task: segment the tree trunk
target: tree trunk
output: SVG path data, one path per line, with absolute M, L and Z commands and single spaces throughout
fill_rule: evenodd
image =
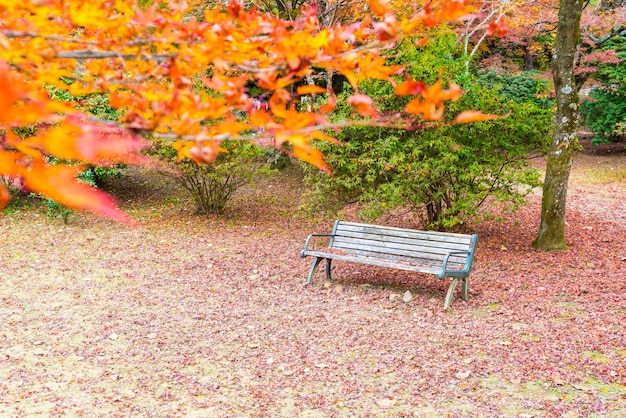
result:
M 583 5 L 583 0 L 560 0 L 556 39 L 553 57 L 553 77 L 556 91 L 557 105 L 552 142 L 548 157 L 545 181 L 543 187 L 541 222 L 538 236 L 533 243 L 534 247 L 546 250 L 566 249 L 565 229 L 566 195 L 574 150 L 577 143 L 576 134 L 579 115 L 579 97 L 574 74 L 575 58 L 580 39 L 580 23 Z
M 533 69 L 533 61 L 531 51 L 531 47 L 528 43 L 523 46 L 524 58 L 524 71 L 532 71 Z

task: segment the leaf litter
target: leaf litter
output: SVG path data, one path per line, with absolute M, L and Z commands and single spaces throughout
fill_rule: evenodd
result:
M 586 156 L 577 161 L 568 212 L 568 252 L 546 253 L 529 247 L 538 226 L 540 199 L 534 195 L 522 210 L 502 221 L 467 226 L 481 235 L 467 303 L 457 298 L 449 311 L 442 310 L 447 284 L 428 276 L 360 265 L 337 264 L 332 284 L 318 274 L 314 286 L 303 286 L 311 262 L 298 256 L 307 234 L 330 229 L 331 220 L 307 218 L 296 211 L 302 187 L 293 169 L 261 184 L 240 194 L 226 217 L 197 218 L 169 182 L 153 174 L 134 171 L 111 188 L 142 226 L 133 229 L 86 215 L 74 215 L 67 226 L 38 215 L 36 208 L 0 218 L 0 316 L 0 415 L 5 416 L 349 416 L 622 416 L 626 410 L 625 264 L 626 222 L 623 217 L 624 181 L 602 186 L 612 191 L 594 205 L 594 196 L 601 188 L 584 182 L 581 172 L 607 156 Z M 166 195 L 173 204 L 158 205 Z M 402 225 L 402 219 L 389 219 L 388 223 Z M 623 170 L 618 156 L 611 161 Z

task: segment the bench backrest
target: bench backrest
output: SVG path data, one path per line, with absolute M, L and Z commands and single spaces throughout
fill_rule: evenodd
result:
M 452 255 L 448 261 L 448 269 L 457 269 L 470 268 L 477 239 L 476 235 L 459 234 L 428 231 L 424 231 L 348 222 L 337 220 L 334 225 L 330 247 L 363 256 L 379 257 L 394 260 L 420 264 L 441 265 L 444 258 L 448 251 L 469 251 L 470 255 Z M 469 265 L 465 265 L 469 256 Z

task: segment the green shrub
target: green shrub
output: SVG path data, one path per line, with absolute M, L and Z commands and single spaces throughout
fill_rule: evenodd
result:
M 119 119 L 120 115 L 119 111 L 111 107 L 108 100 L 108 94 L 101 93 L 97 93 L 81 96 L 74 96 L 67 91 L 54 86 L 47 86 L 48 93 L 51 98 L 55 100 L 68 102 L 77 109 L 102 120 L 115 121 Z M 84 176 L 93 178 L 92 184 L 97 187 L 105 185 L 110 179 L 120 177 L 125 164 L 118 164 L 110 167 L 95 166 L 91 165 L 87 167 Z M 71 85 L 71 80 L 67 82 Z
M 496 89 L 504 96 L 509 99 L 521 104 L 526 103 L 532 103 L 537 106 L 546 109 L 551 107 L 554 103 L 548 96 L 547 81 L 545 80 L 533 77 L 532 74 L 499 74 L 491 71 L 478 76 L 477 83 L 483 86 Z
M 619 142 L 624 140 L 626 132 L 626 37 L 617 37 L 607 44 L 606 49 L 612 49 L 617 51 L 617 55 L 622 61 L 618 64 L 601 64 L 598 73 L 593 77 L 601 82 L 602 86 L 593 89 L 589 100 L 583 101 L 581 109 L 582 117 L 594 134 L 593 144 Z
M 552 116 L 551 111 L 539 105 L 533 100 L 518 102 L 483 84 L 471 80 L 462 65 L 448 49 L 454 47 L 441 41 L 428 51 L 428 61 L 448 65 L 443 73 L 461 74 L 457 82 L 464 82 L 465 94 L 459 102 L 448 104 L 449 119 L 460 112 L 469 109 L 504 115 L 497 120 L 463 125 L 445 125 L 435 128 L 408 131 L 356 126 L 343 130 L 338 137 L 343 145 L 320 143 L 319 147 L 325 154 L 334 176 L 326 176 L 314 169 L 306 169 L 306 180 L 309 186 L 310 207 L 315 209 L 328 208 L 336 210 L 349 201 L 365 203 L 364 217 L 375 218 L 390 209 L 401 207 L 409 208 L 422 218 L 425 226 L 435 229 L 448 229 L 478 214 L 478 209 L 490 195 L 503 202 L 511 209 L 515 209 L 529 190 L 540 185 L 538 172 L 531 167 L 527 159 L 529 152 L 544 148 L 548 143 Z M 363 91 L 373 96 L 388 112 L 399 111 L 404 104 L 396 98 L 388 98 L 389 88 L 380 83 L 373 82 L 361 85 Z M 410 73 L 439 76 L 439 70 L 419 59 L 420 67 L 415 69 L 405 59 L 420 54 L 414 49 L 405 55 L 402 50 L 396 51 L 399 62 L 408 64 Z M 341 101 L 337 108 L 337 117 L 344 117 L 352 110 Z
M 152 151 L 163 160 L 173 164 L 173 171 L 166 171 L 166 173 L 174 178 L 189 194 L 198 214 L 223 214 L 227 204 L 237 190 L 253 181 L 261 175 L 269 174 L 273 172 L 267 157 L 267 151 L 249 142 L 242 142 L 228 141 L 221 146 L 229 152 L 220 153 L 216 161 L 210 164 L 198 164 L 187 159 L 176 161 L 176 152 L 168 142 L 156 140 Z

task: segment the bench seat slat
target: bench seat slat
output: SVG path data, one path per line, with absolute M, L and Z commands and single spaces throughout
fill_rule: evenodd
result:
M 424 264 L 441 267 L 443 260 L 441 259 L 434 259 L 423 257 L 421 255 L 406 256 L 391 254 L 382 254 L 377 252 L 360 249 L 350 249 L 344 250 L 336 248 L 325 253 L 331 256 L 338 255 L 342 256 L 347 255 L 351 255 L 362 256 L 372 258 L 376 258 L 385 260 L 402 262 L 412 264 L 417 264 L 421 265 Z M 460 261 L 456 261 L 451 259 L 448 263 L 448 269 L 462 269 L 465 264 L 465 258 Z M 318 252 L 324 252 L 323 250 L 315 250 Z
M 405 259 L 426 259 L 432 261 L 430 262 L 441 264 L 445 258 L 445 254 L 440 254 L 396 249 L 392 251 L 389 249 L 382 247 L 376 247 L 372 246 L 343 243 L 338 244 L 334 243 L 332 249 L 348 252 L 363 253 L 369 253 L 380 258 L 387 258 L 394 259 L 394 257 Z M 448 261 L 452 263 L 464 263 L 467 257 L 462 255 L 460 256 L 452 255 Z
M 424 265 L 407 264 L 396 261 L 387 261 L 377 258 L 364 256 L 350 255 L 344 255 L 322 252 L 324 251 L 308 251 L 307 255 L 316 257 L 329 258 L 344 261 L 356 262 L 373 265 L 382 267 L 395 268 L 399 269 L 432 274 L 439 274 L 441 267 L 435 267 Z
M 429 258 L 443 260 L 443 257 L 450 251 L 468 251 L 467 245 L 465 248 L 447 248 L 431 247 L 422 241 L 413 245 L 404 244 L 392 242 L 378 241 L 369 241 L 364 239 L 340 237 L 335 237 L 332 244 L 331 248 L 353 248 L 357 249 L 361 248 L 368 249 L 383 253 L 407 255 L 411 256 L 417 253 L 424 253 Z M 458 258 L 467 258 L 463 254 L 455 257 Z

